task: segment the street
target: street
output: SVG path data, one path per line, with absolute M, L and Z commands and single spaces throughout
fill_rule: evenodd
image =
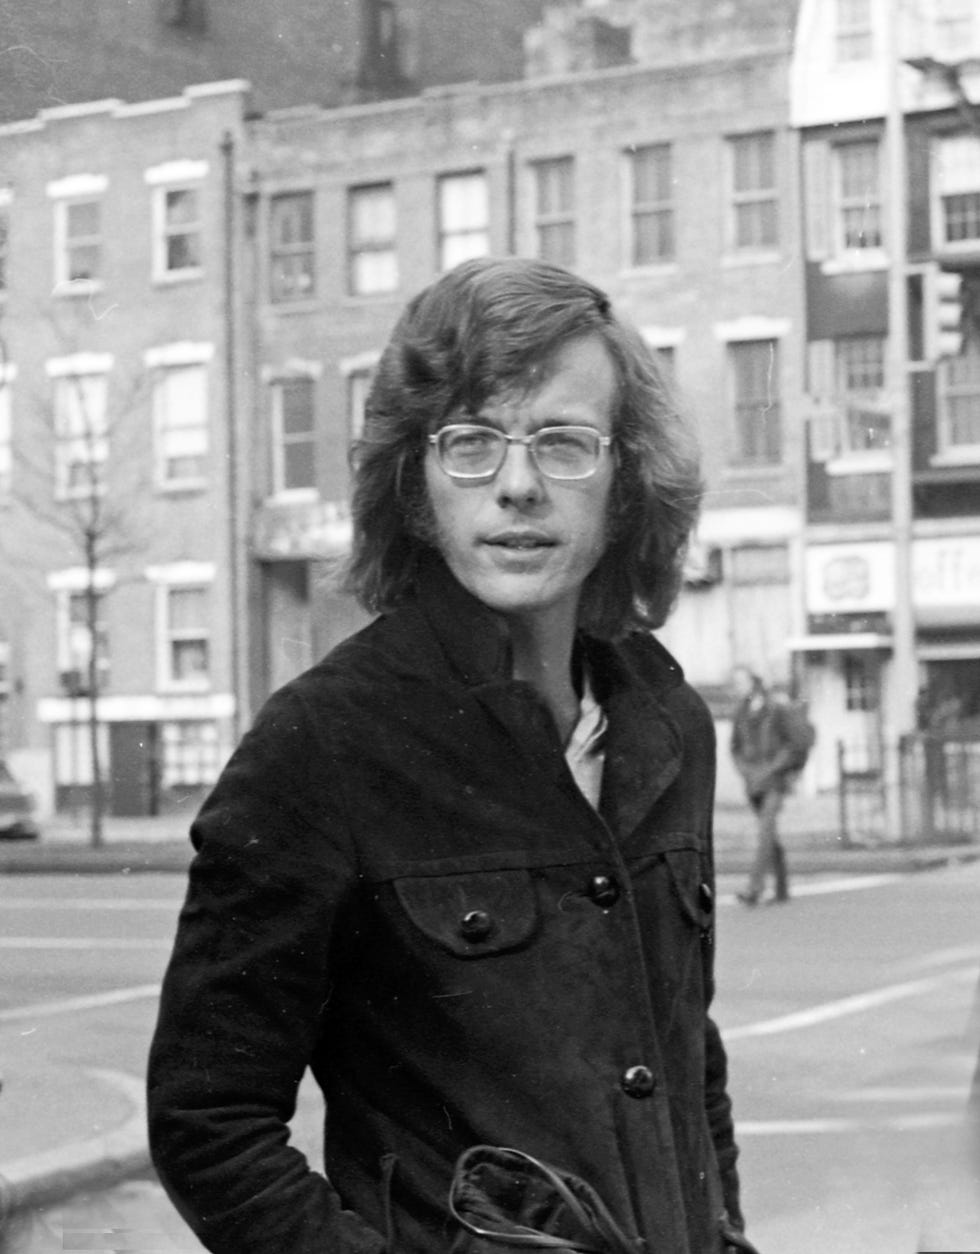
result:
M 979 1038 L 975 998 L 980 970 L 980 862 L 909 874 L 799 878 L 790 906 L 748 910 L 734 903 L 734 879 L 720 883 L 717 1017 L 728 1045 L 749 1234 L 764 1254 L 890 1254 L 901 1251 L 980 1251 L 980 1186 L 965 1151 L 962 1120 Z M 86 1069 L 117 1077 L 130 1103 L 136 1099 L 155 1012 L 154 991 L 162 973 L 182 890 L 180 876 L 7 876 L 0 906 L 4 978 L 0 991 L 0 1041 L 5 1088 L 0 1105 L 17 1100 L 18 1071 L 42 1054 L 55 1068 L 76 1070 L 79 1102 L 84 1103 Z M 21 1220 L 2 1254 L 98 1249 L 190 1251 L 200 1249 L 152 1180 L 141 1180 L 51 1206 Z M 314 1154 L 320 1119 L 314 1091 L 304 1086 L 295 1132 L 300 1144 Z M 40 1092 L 32 1095 L 37 1125 L 61 1117 Z

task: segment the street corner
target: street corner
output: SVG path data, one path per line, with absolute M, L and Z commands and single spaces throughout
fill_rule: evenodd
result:
M 3 1157 L 0 1161 L 0 1232 L 5 1219 L 26 1209 L 95 1185 L 104 1185 L 148 1169 L 149 1159 L 145 1127 L 145 1101 L 143 1080 L 127 1073 L 103 1069 L 51 1064 L 30 1066 L 26 1049 L 5 1050 L 3 1087 L 0 1093 L 0 1116 L 4 1131 Z

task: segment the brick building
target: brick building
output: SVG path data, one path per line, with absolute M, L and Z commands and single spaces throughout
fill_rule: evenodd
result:
M 147 812 L 194 794 L 213 779 L 233 740 L 236 715 L 236 561 L 229 453 L 235 403 L 225 384 L 235 322 L 226 266 L 233 151 L 242 142 L 246 89 L 241 83 L 215 83 L 150 103 L 99 102 L 47 110 L 32 120 L 0 126 L 1 209 L 9 232 L 0 303 L 3 358 L 0 395 L 0 633 L 10 656 L 5 735 L 12 759 L 49 805 L 68 804 L 91 784 L 91 751 L 86 731 L 93 651 L 101 730 L 97 756 L 109 768 L 115 813 Z M 87 614 L 89 595 L 96 597 L 97 613 Z

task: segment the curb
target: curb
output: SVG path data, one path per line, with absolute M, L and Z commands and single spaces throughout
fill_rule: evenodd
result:
M 13 848 L 0 848 L 0 874 L 24 874 L 137 873 L 152 872 L 181 873 L 187 870 L 194 851 L 190 841 L 185 837 L 174 841 L 119 841 L 94 849 L 80 842 L 63 842 Z
M 137 1110 L 121 1127 L 97 1137 L 68 1144 L 0 1166 L 0 1239 L 8 1222 L 22 1212 L 61 1200 L 83 1190 L 107 1187 L 128 1178 L 148 1173 L 152 1168 L 146 1133 L 146 1119 L 142 1082 L 119 1073 L 93 1070 L 87 1073 L 125 1087 L 128 1093 L 136 1099 Z

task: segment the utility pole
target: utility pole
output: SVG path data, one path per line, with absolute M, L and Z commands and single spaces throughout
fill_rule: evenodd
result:
M 901 97 L 900 4 L 888 4 L 887 11 L 886 65 L 888 100 L 885 134 L 887 159 L 886 203 L 887 207 L 886 237 L 889 260 L 887 381 L 891 404 L 892 494 L 892 527 L 894 539 L 895 582 L 892 621 L 893 648 L 892 663 L 891 740 L 914 729 L 917 670 L 912 582 L 912 520 L 911 419 L 908 382 L 907 201 L 904 118 Z

